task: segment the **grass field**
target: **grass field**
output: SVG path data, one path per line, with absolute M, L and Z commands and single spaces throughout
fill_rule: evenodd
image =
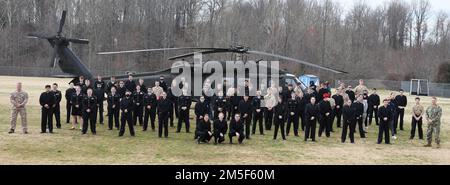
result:
M 63 129 L 59 130 L 53 135 L 40 135 L 40 108 L 38 104 L 39 95 L 45 85 L 55 82 L 59 83 L 63 92 L 67 87 L 68 79 L 35 78 L 15 77 L 0 77 L 0 133 L 0 164 L 248 164 L 252 165 L 261 164 L 285 164 L 289 165 L 306 164 L 435 164 L 450 164 L 450 146 L 448 141 L 450 133 L 449 123 L 450 117 L 447 113 L 450 108 L 450 99 L 439 98 L 439 104 L 443 107 L 444 113 L 441 133 L 442 143 L 442 149 L 428 148 L 421 147 L 426 141 L 409 140 L 411 106 L 407 107 L 405 119 L 405 131 L 400 131 L 398 140 L 394 141 L 392 145 L 376 145 L 377 128 L 373 125 L 369 130 L 368 138 L 364 139 L 357 137 L 356 144 L 341 144 L 340 140 L 341 130 L 336 128 L 331 138 L 320 138 L 317 143 L 303 143 L 303 135 L 299 138 L 289 137 L 287 141 L 277 140 L 272 140 L 273 130 L 264 136 L 254 135 L 251 140 L 246 140 L 243 145 L 220 145 L 206 144 L 198 145 L 193 139 L 193 134 L 176 134 L 174 129 L 170 127 L 168 139 L 159 139 L 156 132 L 143 132 L 138 128 L 137 137 L 131 138 L 127 132 L 124 138 L 118 138 L 118 131 L 108 131 L 106 126 L 98 125 L 98 136 L 88 135 L 82 136 L 80 131 L 70 131 L 70 125 L 63 124 Z M 19 126 L 16 133 L 9 136 L 10 115 L 9 93 L 15 90 L 15 85 L 18 81 L 23 82 L 24 88 L 30 95 L 28 110 L 29 135 L 23 135 Z M 426 107 L 430 104 L 432 98 L 424 97 L 423 102 Z M 414 97 L 408 96 L 409 104 L 412 105 Z M 62 112 L 62 121 L 65 122 L 65 108 Z M 380 92 L 382 98 L 386 96 L 388 92 Z M 62 105 L 66 105 L 63 99 Z

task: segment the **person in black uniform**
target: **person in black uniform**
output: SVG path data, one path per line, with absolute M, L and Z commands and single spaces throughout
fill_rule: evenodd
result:
M 203 95 L 201 98 L 200 96 L 200 101 L 196 103 L 195 107 L 196 123 L 196 130 L 194 131 L 197 131 L 197 126 L 198 126 L 200 121 L 202 120 L 204 115 L 208 113 L 208 109 L 205 102 L 205 98 Z M 195 138 L 193 139 L 197 139 L 198 138 L 197 134 L 195 134 Z
M 119 85 L 117 88 L 117 94 L 118 94 L 120 98 L 124 98 L 125 96 L 125 94 L 127 90 L 124 84 L 125 84 L 122 80 L 121 82 L 120 80 Z
M 138 80 L 138 84 L 137 85 L 141 87 L 141 91 L 142 91 L 146 94 L 148 94 L 148 88 L 145 86 L 144 81 L 145 83 L 144 78 L 143 80 L 142 78 Z
M 80 123 L 80 125 L 81 125 L 83 121 L 82 118 L 82 107 L 83 95 L 81 91 L 81 87 L 80 86 L 76 86 L 75 89 L 75 93 L 72 95 L 71 100 L 72 110 L 72 114 L 71 114 L 73 117 L 72 130 L 75 130 L 76 126 Z M 80 128 L 81 130 L 81 127 Z
M 223 113 L 225 116 L 225 117 L 227 116 L 228 104 L 229 103 L 227 98 L 223 96 L 223 91 L 219 91 L 221 92 L 218 92 L 216 97 L 214 99 L 214 110 L 215 120 L 216 118 L 217 120 L 219 113 Z
M 162 138 L 163 132 L 164 129 L 164 134 L 165 138 L 168 138 L 168 119 L 170 111 L 171 105 L 172 107 L 170 100 L 167 99 L 167 95 L 166 93 L 162 93 L 162 97 L 160 100 L 159 99 L 157 104 L 158 118 L 158 126 L 159 124 L 158 133 L 160 138 Z
M 311 138 L 313 142 L 315 142 L 316 128 L 317 121 L 320 113 L 318 106 L 316 103 L 316 99 L 315 97 L 311 97 L 310 99 L 310 103 L 306 105 L 304 117 L 306 123 L 305 126 L 305 141 L 306 141 Z
M 365 136 L 365 132 L 363 128 L 363 122 L 364 106 L 362 102 L 363 100 L 363 95 L 361 94 L 357 96 L 357 100 L 352 104 L 352 108 L 353 108 L 355 112 L 356 122 L 358 125 L 358 131 L 360 134 L 361 138 L 366 138 Z
M 120 105 L 120 97 L 117 93 L 116 87 L 112 86 L 110 91 L 111 91 L 110 95 L 109 93 L 107 99 L 108 107 L 107 105 L 108 113 L 108 126 L 109 130 L 112 130 L 113 128 L 113 124 L 118 130 L 119 128 L 119 123 Z M 113 123 L 114 121 L 114 125 Z
M 156 110 L 157 108 L 157 98 L 155 94 L 154 95 L 153 90 L 152 88 L 148 88 L 147 93 L 144 97 L 144 101 L 143 99 L 145 109 L 144 118 L 144 122 L 143 131 L 147 131 L 149 121 L 149 117 L 150 119 L 152 131 L 155 131 Z
M 84 85 L 80 87 L 82 87 L 82 94 L 85 95 L 87 94 L 87 90 L 89 89 L 93 89 L 92 85 L 89 79 L 86 79 Z
M 287 89 L 283 89 L 282 93 L 281 93 L 284 99 L 283 98 L 283 102 L 286 102 L 287 103 L 290 98 L 291 100 L 291 95 L 294 91 L 293 85 L 292 84 L 288 84 Z
M 229 139 L 230 144 L 233 144 L 232 138 L 237 136 L 239 144 L 242 144 L 245 138 L 244 127 L 243 122 L 241 119 L 241 115 L 238 113 L 237 112 L 232 120 L 231 119 L 230 126 Z
M 169 87 L 166 92 L 167 96 L 167 99 L 170 101 L 171 105 L 170 111 L 169 114 L 169 123 L 170 127 L 174 127 L 174 115 L 176 107 L 175 106 L 177 101 L 178 101 L 176 96 L 174 95 L 172 91 L 172 87 L 176 88 L 175 84 L 174 86 Z
M 186 133 L 189 133 L 190 131 L 190 109 L 192 102 L 192 100 L 190 96 L 188 96 L 187 91 L 188 90 L 183 90 L 183 94 L 178 98 L 178 103 L 176 104 L 180 107 L 177 107 L 179 114 L 179 116 L 177 128 L 177 133 L 179 133 L 181 132 L 182 124 L 184 121 L 186 129 Z
M 331 135 L 331 113 L 332 109 L 329 100 L 329 95 L 330 94 L 326 93 L 323 95 L 323 99 L 319 104 L 320 113 L 319 122 L 320 124 L 318 136 L 321 137 L 323 132 L 325 132 L 327 138 L 328 136 L 328 139 Z
M 119 137 L 122 137 L 124 135 L 125 131 L 126 124 L 128 124 L 130 132 L 130 135 L 134 137 L 135 136 L 135 132 L 133 122 L 132 113 L 134 109 L 134 105 L 132 97 L 132 92 L 130 91 L 126 91 L 124 98 L 122 98 L 120 103 L 121 115 L 121 122 L 119 134 Z
M 319 89 L 317 97 L 318 97 L 317 101 L 320 102 L 324 99 L 324 95 L 327 94 L 331 94 L 328 90 L 328 89 L 325 83 L 321 83 L 321 88 Z
M 261 91 L 257 91 L 256 94 L 256 98 L 255 96 L 252 100 L 253 114 L 253 121 L 252 134 L 255 135 L 256 131 L 257 123 L 258 123 L 260 135 L 264 135 L 264 131 L 263 120 L 264 117 L 263 112 L 263 107 L 261 107 L 261 103 L 263 100 L 263 98 L 261 94 Z
M 159 79 L 160 87 L 165 91 L 163 92 L 167 92 L 168 88 L 168 86 L 166 82 L 165 81 L 165 77 L 164 76 L 160 76 L 160 81 Z
M 403 92 L 402 88 L 399 92 L 401 93 L 395 97 L 395 99 L 397 103 L 397 111 L 398 115 L 396 119 L 395 129 L 396 128 L 398 128 L 398 123 L 397 119 L 398 121 L 399 119 L 400 129 L 402 132 L 404 129 L 403 125 L 404 121 L 404 117 L 405 109 L 407 105 L 407 98 L 404 94 L 404 90 Z
M 242 99 L 242 97 L 238 96 L 238 93 L 236 89 L 235 89 L 233 94 L 230 98 L 230 104 L 231 104 L 230 108 L 231 108 L 230 112 L 230 116 L 233 118 L 235 114 L 239 112 L 238 109 L 239 104 Z
M 87 93 L 85 97 L 84 95 L 82 108 L 83 112 L 83 118 L 82 133 L 83 135 L 87 133 L 88 128 L 88 124 L 90 127 L 90 131 L 91 129 L 92 134 L 96 135 L 96 127 L 95 116 L 96 112 L 95 111 L 97 107 L 97 100 L 95 96 L 93 95 L 93 91 L 90 87 L 88 90 L 87 88 Z
M 138 86 L 136 86 L 136 89 L 132 96 L 133 98 L 134 105 L 133 118 L 133 125 L 136 126 L 138 121 L 140 126 L 143 126 L 143 109 L 144 101 L 143 103 L 145 93 L 142 90 L 141 92 L 141 88 L 138 84 Z
M 383 139 L 383 135 L 384 133 L 385 140 L 385 144 L 390 144 L 389 125 L 390 122 L 392 118 L 392 114 L 388 106 L 389 105 L 389 101 L 390 100 L 387 99 L 383 100 L 383 106 L 378 109 L 379 124 L 380 124 L 379 127 L 378 142 L 376 143 L 381 144 Z
M 376 91 L 378 90 L 374 88 L 372 93 L 368 98 L 368 122 L 370 126 L 372 122 L 372 118 L 375 118 L 376 125 L 379 125 L 378 112 L 378 106 L 379 108 L 381 101 L 380 103 L 380 98 Z
M 348 86 L 348 87 L 345 93 L 348 95 L 349 99 L 353 102 L 355 102 L 356 98 L 355 92 L 352 90 L 352 86 Z
M 294 130 L 294 134 L 297 138 L 299 135 L 298 136 L 299 122 L 299 112 L 297 112 L 299 106 L 299 102 L 298 101 L 295 93 L 293 93 L 289 96 L 291 97 L 287 102 L 287 109 L 288 115 L 287 113 L 287 118 L 286 135 L 289 136 L 291 126 L 293 123 Z
M 337 121 L 336 121 L 338 129 L 339 128 L 341 128 L 342 114 L 342 110 L 344 105 L 344 101 L 341 90 L 337 90 L 336 94 L 332 96 L 335 102 L 335 107 L 334 111 L 335 117 Z
M 346 141 L 347 133 L 349 129 L 349 136 L 351 143 L 355 143 L 354 139 L 354 135 L 356 126 L 356 119 L 355 110 L 351 107 L 352 103 L 353 102 L 349 99 L 342 108 L 343 121 L 343 125 L 341 141 L 343 143 L 347 142 Z
M 129 92 L 134 93 L 136 90 L 136 84 L 134 80 L 132 75 L 130 74 L 127 81 L 125 82 L 125 86 L 126 90 L 131 91 Z
M 95 121 L 99 120 L 99 123 L 103 125 L 104 123 L 104 118 L 103 113 L 104 115 L 104 109 L 105 93 L 106 85 L 101 76 L 100 75 L 97 77 L 97 81 L 94 82 L 94 94 L 97 99 L 97 110 L 95 110 Z M 98 118 L 100 119 L 97 119 Z
M 304 94 L 303 96 L 303 92 L 297 92 L 297 97 L 296 97 L 298 104 L 296 112 L 297 112 L 299 121 L 298 122 L 300 123 L 302 131 L 306 130 L 305 129 L 305 125 L 304 114 L 306 106 L 309 103 L 308 100 Z
M 208 114 L 205 114 L 203 117 L 202 121 L 200 121 L 200 123 L 197 127 L 196 135 L 198 135 L 198 141 L 197 139 L 198 144 L 205 143 L 209 143 L 213 135 L 212 131 L 211 130 L 211 122 Z
M 55 103 L 52 108 L 53 108 L 53 111 L 52 111 L 55 117 L 56 123 L 56 127 L 57 129 L 61 129 L 60 107 L 60 103 L 62 99 L 62 95 L 61 91 L 58 90 L 58 84 L 56 83 L 54 83 L 52 89 L 53 87 L 52 91 L 55 97 Z
M 250 133 L 252 117 L 251 118 L 252 112 L 252 105 L 249 99 L 249 96 L 244 96 L 243 100 L 241 100 L 238 107 L 238 111 L 242 117 L 245 124 L 245 131 L 246 139 L 250 139 Z
M 71 99 L 73 95 L 74 93 L 75 95 L 76 89 L 75 91 L 74 83 L 70 83 L 69 85 L 70 87 L 66 90 L 65 94 L 66 104 L 66 112 L 67 110 L 66 116 L 67 120 L 66 121 L 67 124 L 70 124 L 70 118 L 72 111 L 71 113 L 72 109 Z
M 214 138 L 214 142 L 215 144 L 219 143 L 220 144 L 224 142 L 225 140 L 225 136 L 227 132 L 228 128 L 227 122 L 225 118 L 225 114 L 221 112 L 218 115 L 218 119 L 214 121 L 214 132 L 213 134 Z
M 278 99 L 279 101 L 275 107 L 274 108 L 274 123 L 275 127 L 274 134 L 274 139 L 275 141 L 277 139 L 278 129 L 279 131 L 280 129 L 283 140 L 286 140 L 285 131 L 285 125 L 287 110 L 286 104 L 283 102 L 283 98 L 281 95 Z
M 112 87 L 116 87 L 116 90 L 117 92 L 118 84 L 116 80 L 116 77 L 115 76 L 111 76 L 110 79 L 111 80 L 107 83 L 106 88 L 106 90 L 105 88 L 107 94 L 111 94 L 111 89 Z
M 41 111 L 42 111 L 41 128 L 41 133 L 46 133 L 48 127 L 49 133 L 53 133 L 53 123 L 52 119 L 53 115 L 53 106 L 55 103 L 55 96 L 53 92 L 51 90 L 51 86 L 46 84 L 45 88 L 45 92 L 44 92 L 40 95 L 39 102 L 42 108 Z

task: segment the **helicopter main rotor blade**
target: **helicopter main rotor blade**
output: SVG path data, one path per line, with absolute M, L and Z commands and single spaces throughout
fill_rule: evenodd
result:
M 333 73 L 342 74 L 342 73 L 347 74 L 347 72 L 325 67 L 315 64 L 307 62 L 292 58 L 276 54 L 272 54 L 264 52 L 249 50 L 251 51 L 247 51 L 247 53 L 266 56 L 278 58 L 297 63 L 312 67 L 321 69 L 333 72 Z
M 185 58 L 192 57 L 196 54 L 198 53 L 203 54 L 207 54 L 222 53 L 233 52 L 228 49 L 216 49 L 212 50 L 207 50 L 196 52 L 189 53 L 185 54 L 172 57 L 167 60 L 175 60 Z
M 59 45 L 58 41 L 55 41 L 54 48 L 54 50 L 51 58 L 52 60 L 51 59 L 50 67 L 55 68 L 58 61 L 58 57 L 59 59 L 58 55 Z
M 31 39 L 50 39 L 53 38 L 42 34 L 29 34 L 25 37 Z
M 67 11 L 64 10 L 62 13 L 62 17 L 61 17 L 59 29 L 57 33 L 59 36 L 61 35 L 63 28 L 65 24 Z
M 70 39 L 66 39 L 67 41 L 72 43 L 79 44 L 89 44 L 89 40 L 85 39 L 72 39 L 68 38 Z
M 218 49 L 216 48 L 203 48 L 191 47 L 187 47 L 185 48 L 162 48 L 152 49 L 134 50 L 121 51 L 109 52 L 101 52 L 97 54 L 102 55 L 107 55 L 122 54 L 137 53 L 146 52 L 150 52 L 167 51 L 184 50 L 207 50 Z

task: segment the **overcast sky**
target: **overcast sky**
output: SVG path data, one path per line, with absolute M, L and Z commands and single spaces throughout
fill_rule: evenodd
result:
M 353 6 L 354 2 L 362 1 L 366 1 L 365 2 L 373 7 L 378 7 L 376 6 L 382 5 L 386 2 L 390 1 L 388 0 L 335 0 L 333 1 L 338 2 L 347 10 L 348 10 Z M 437 13 L 438 11 L 442 10 L 450 14 L 450 0 L 429 0 L 432 5 L 432 7 L 433 15 Z M 402 1 L 410 3 L 415 0 L 404 0 Z

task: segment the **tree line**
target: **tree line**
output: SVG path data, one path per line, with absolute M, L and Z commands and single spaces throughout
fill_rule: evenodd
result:
M 160 48 L 190 46 L 213 47 L 226 47 L 239 44 L 258 50 L 281 54 L 318 64 L 351 72 L 347 75 L 332 75 L 326 72 L 290 63 L 282 63 L 282 67 L 295 74 L 318 74 L 324 79 L 348 79 L 363 78 L 367 79 L 408 80 L 412 78 L 424 78 L 437 82 L 450 82 L 450 18 L 447 11 L 433 12 L 431 3 L 427 0 L 417 0 L 410 2 L 395 0 L 386 1 L 383 5 L 374 8 L 363 1 L 355 1 L 354 5 L 348 9 L 333 0 L 64 0 L 0 0 L 0 65 L 19 68 L 33 66 L 43 68 L 47 68 L 51 54 L 50 46 L 44 41 L 24 38 L 28 33 L 46 33 L 55 36 L 62 10 L 68 10 L 68 16 L 63 34 L 68 37 L 85 38 L 92 42 L 88 45 L 71 45 L 72 49 L 95 74 L 106 75 L 113 75 L 128 71 L 154 71 L 172 65 L 166 58 L 181 53 L 167 52 L 105 56 L 96 55 L 97 52 L 148 48 Z M 208 56 L 207 59 L 230 60 L 230 54 Z M 259 59 L 274 60 L 249 55 L 249 59 Z

